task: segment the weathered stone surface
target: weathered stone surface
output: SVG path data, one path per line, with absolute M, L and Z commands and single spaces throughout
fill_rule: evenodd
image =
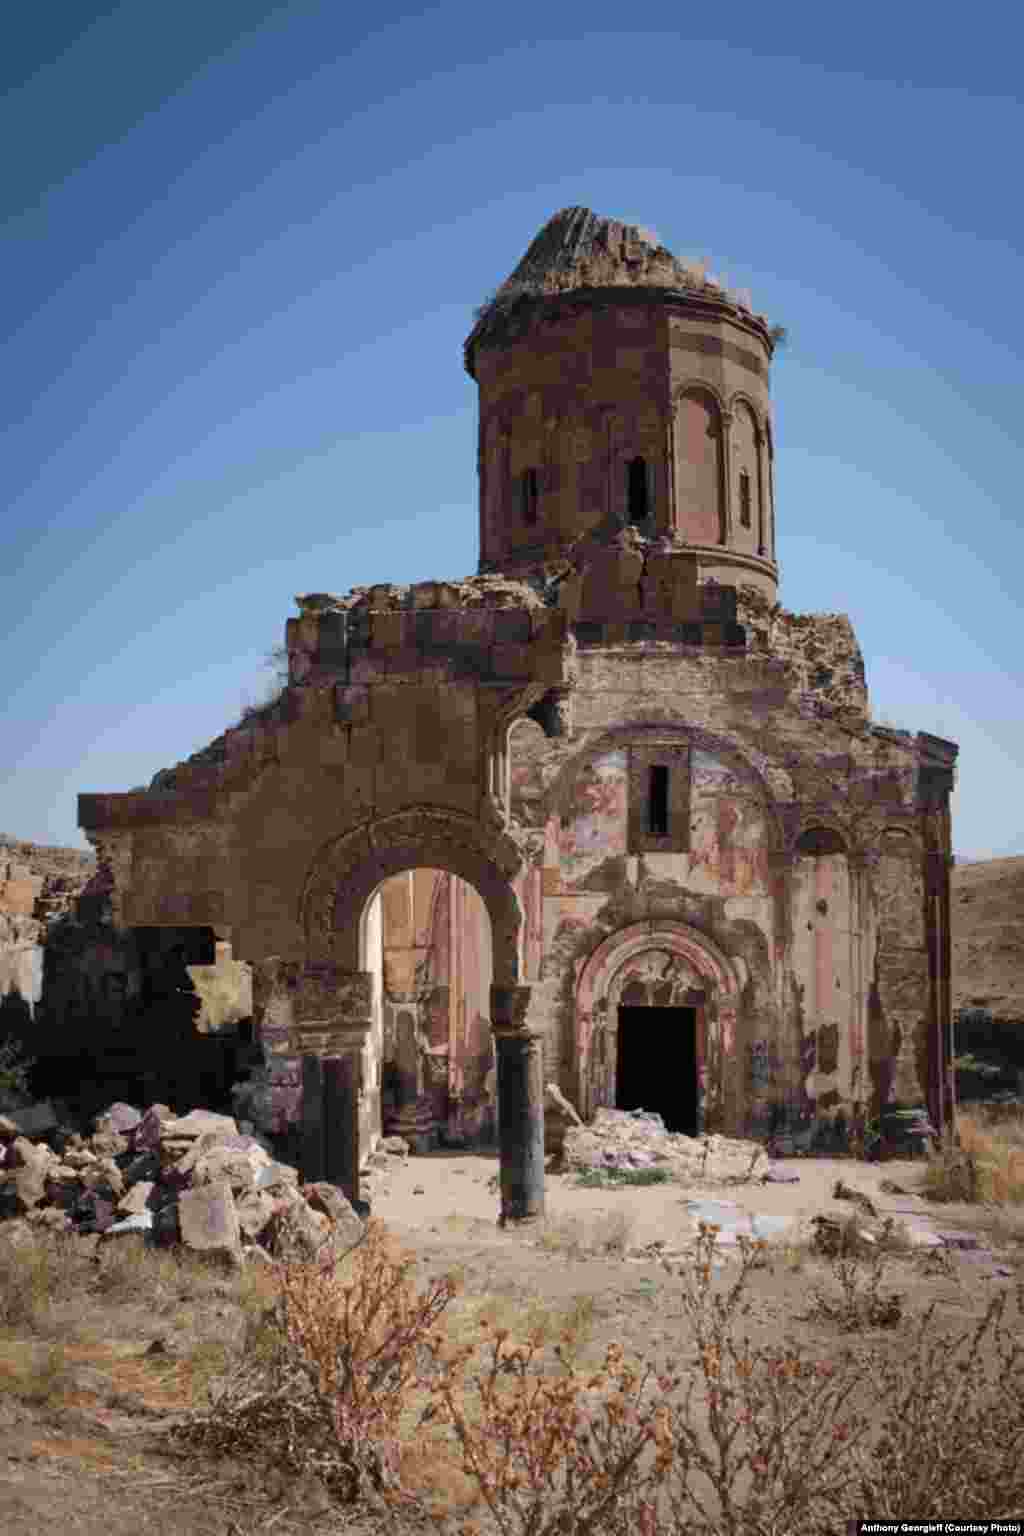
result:
M 258 1188 L 270 1190 L 283 1185 L 297 1185 L 299 1177 L 298 1170 L 287 1165 L 276 1162 L 270 1162 L 256 1171 L 256 1184 Z
M 32 1210 L 46 1198 L 46 1175 L 44 1166 L 35 1162 L 28 1164 L 23 1164 L 2 1176 L 3 1183 L 0 1187 L 0 1209 L 11 1215 L 17 1215 Z
M 121 1102 L 114 1102 L 102 1115 L 97 1117 L 94 1128 L 100 1132 L 113 1132 L 122 1135 L 135 1129 L 142 1119 L 142 1113 L 132 1106 Z
M 96 1131 L 92 1138 L 92 1149 L 98 1155 L 112 1158 L 125 1154 L 129 1149 L 131 1144 L 128 1136 L 112 1130 Z
M 545 1086 L 544 1127 L 544 1148 L 546 1154 L 561 1157 L 564 1151 L 564 1141 L 567 1130 L 573 1126 L 582 1126 L 583 1122 L 575 1109 L 555 1083 L 548 1082 Z
M 163 1123 L 161 1134 L 163 1138 L 176 1141 L 197 1138 L 209 1133 L 224 1133 L 234 1136 L 239 1134 L 235 1118 L 209 1111 L 197 1109 L 182 1117 L 169 1120 Z
M 265 1232 L 268 1247 L 275 1253 L 293 1254 L 299 1258 L 310 1259 L 323 1253 L 332 1236 L 330 1223 L 326 1215 L 313 1211 L 303 1199 L 280 1199 Z
M 178 1169 L 190 1173 L 193 1187 L 225 1179 L 236 1192 L 255 1188 L 256 1175 L 260 1167 L 267 1165 L 267 1156 L 258 1146 L 248 1151 L 236 1148 L 215 1146 L 205 1150 L 197 1157 L 189 1169 L 184 1170 L 185 1158 Z
M 769 1168 L 768 1157 L 760 1144 L 713 1134 L 699 1139 L 667 1132 L 659 1115 L 600 1108 L 590 1126 L 572 1126 L 566 1133 L 564 1147 L 565 1162 L 569 1168 L 620 1171 L 662 1166 L 680 1183 L 713 1183 L 762 1178 Z
M 249 1190 L 236 1198 L 236 1209 L 241 1232 L 250 1239 L 258 1239 L 268 1226 L 278 1207 L 273 1198 L 263 1190 Z
M 117 1202 L 117 1211 L 123 1215 L 133 1215 L 149 1210 L 150 1198 L 155 1187 L 154 1182 L 144 1180 L 134 1184 Z
M 323 1182 L 302 1185 L 302 1196 L 314 1212 L 326 1216 L 332 1228 L 332 1234 L 337 1247 L 344 1249 L 358 1241 L 364 1230 L 363 1223 L 342 1191 L 334 1185 Z
M 181 1239 L 185 1246 L 195 1251 L 223 1256 L 240 1262 L 241 1254 L 241 1238 L 239 1222 L 230 1186 L 226 1180 L 182 1191 L 178 1201 L 178 1218 L 180 1223 Z
M 143 1209 L 131 1213 L 113 1222 L 102 1235 L 104 1239 L 109 1239 L 116 1235 L 137 1233 L 150 1234 L 154 1228 L 154 1216 L 152 1211 L 148 1209 Z
M 92 1166 L 83 1170 L 80 1175 L 80 1181 L 84 1189 L 98 1189 L 111 1192 L 115 1197 L 121 1195 L 125 1186 L 123 1175 L 115 1162 L 108 1157 L 102 1157 Z

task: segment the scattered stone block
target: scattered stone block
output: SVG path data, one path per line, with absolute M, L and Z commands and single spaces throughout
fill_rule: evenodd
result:
M 151 1233 L 154 1226 L 154 1215 L 152 1211 L 144 1210 L 132 1214 L 112 1223 L 103 1234 L 104 1241 L 114 1235 L 128 1233 Z
M 119 1134 L 124 1134 L 138 1126 L 143 1114 L 132 1106 L 122 1102 L 116 1102 L 94 1120 L 95 1128 L 97 1132 L 113 1132 Z
M 150 1201 L 155 1185 L 152 1181 L 141 1181 L 134 1184 L 129 1190 L 117 1203 L 117 1211 L 125 1216 L 139 1214 L 149 1209 Z
M 239 1135 L 237 1124 L 233 1117 L 201 1109 L 195 1109 L 185 1116 L 167 1121 L 163 1127 L 162 1136 L 176 1140 L 186 1139 L 190 1140 L 200 1137 L 205 1133 L 221 1131 L 235 1136 Z
M 696 1138 L 666 1131 L 660 1116 L 651 1113 L 600 1108 L 590 1125 L 570 1125 L 565 1134 L 564 1158 L 567 1168 L 626 1172 L 655 1164 L 665 1165 L 673 1179 L 681 1183 L 726 1183 L 762 1179 L 770 1163 L 761 1143 L 715 1135 Z
M 251 1239 L 258 1239 L 267 1228 L 277 1209 L 277 1204 L 266 1192 L 254 1189 L 243 1194 L 236 1201 L 236 1208 L 240 1229 L 245 1236 Z
M 324 1214 L 331 1224 L 336 1245 L 343 1249 L 351 1246 L 361 1238 L 364 1229 L 363 1223 L 342 1191 L 335 1185 L 323 1181 L 304 1185 L 300 1193 L 314 1212 Z
M 183 1191 L 178 1199 L 178 1215 L 182 1242 L 193 1251 L 224 1256 L 236 1263 L 241 1261 L 241 1236 L 238 1217 L 230 1187 L 226 1180 Z

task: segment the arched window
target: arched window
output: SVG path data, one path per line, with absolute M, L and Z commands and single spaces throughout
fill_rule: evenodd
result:
M 534 466 L 523 470 L 520 480 L 521 515 L 524 523 L 531 526 L 536 524 L 538 517 L 539 487 L 539 472 Z
M 668 821 L 669 791 L 669 767 L 664 764 L 651 764 L 649 771 L 648 804 L 648 834 L 652 837 L 667 837 L 669 832 Z
M 748 470 L 744 469 L 740 472 L 739 482 L 740 496 L 740 507 L 739 512 L 740 522 L 743 527 L 748 528 L 752 527 L 751 508 L 751 478 Z
M 627 478 L 627 519 L 630 524 L 642 524 L 648 520 L 653 510 L 653 500 L 650 469 L 643 457 L 637 456 L 628 461 L 626 466 Z

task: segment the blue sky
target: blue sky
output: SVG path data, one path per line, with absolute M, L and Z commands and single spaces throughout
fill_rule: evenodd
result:
M 262 692 L 296 592 L 469 574 L 477 566 L 475 390 L 460 361 L 473 310 L 509 272 L 548 216 L 571 203 L 650 227 L 681 257 L 701 257 L 791 336 L 773 372 L 781 599 L 793 611 L 847 611 L 860 635 L 875 718 L 960 741 L 954 844 L 961 858 L 1024 854 L 1021 432 L 1021 24 L 1017 7 L 811 6 L 647 6 L 441 4 L 432 8 L 227 0 L 99 4 L 8 7 L 0 34 L 3 254 L 0 413 L 5 638 L 0 716 L 0 831 L 78 846 L 75 793 L 129 789 L 210 741 Z

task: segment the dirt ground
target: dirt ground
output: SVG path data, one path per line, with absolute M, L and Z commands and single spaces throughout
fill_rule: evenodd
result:
M 903 1293 L 908 1321 L 936 1302 L 938 1323 L 959 1331 L 980 1315 L 997 1288 L 1011 1286 L 1024 1270 L 1024 1225 L 1005 1220 L 995 1225 L 967 1207 L 932 1207 L 914 1195 L 882 1192 L 883 1179 L 909 1190 L 920 1177 L 920 1165 L 896 1162 L 875 1166 L 834 1159 L 796 1159 L 779 1166 L 796 1173 L 800 1182 L 693 1189 L 671 1184 L 607 1189 L 580 1188 L 569 1175 L 548 1175 L 546 1223 L 524 1233 L 497 1229 L 496 1156 L 438 1154 L 397 1163 L 373 1182 L 373 1212 L 417 1255 L 422 1276 L 455 1271 L 463 1283 L 456 1310 L 466 1328 L 487 1310 L 518 1334 L 539 1323 L 553 1330 L 567 1324 L 574 1329 L 579 1363 L 597 1363 L 612 1340 L 659 1365 L 686 1353 L 679 1276 L 667 1272 L 661 1256 L 685 1253 L 698 1214 L 723 1216 L 722 1279 L 737 1261 L 727 1239 L 753 1217 L 775 1217 L 781 1228 L 769 1237 L 771 1264 L 751 1274 L 751 1311 L 744 1328 L 756 1343 L 794 1339 L 824 1359 L 841 1343 L 833 1325 L 805 1319 L 812 1285 L 828 1283 L 828 1266 L 804 1246 L 813 1214 L 848 1216 L 855 1207 L 831 1194 L 837 1178 L 870 1197 L 877 1209 L 922 1235 L 886 1272 L 886 1288 Z M 60 1388 L 46 1402 L 25 1402 L 4 1380 L 5 1360 L 28 1348 L 48 1349 L 48 1340 L 0 1338 L 0 1529 L 8 1536 L 52 1531 L 94 1536 L 238 1536 L 372 1530 L 371 1521 L 330 1510 L 318 1484 L 283 1485 L 270 1470 L 169 1460 L 161 1449 L 167 1425 L 188 1407 L 195 1385 L 173 1367 L 182 1344 L 183 1317 L 140 1296 L 136 1304 L 55 1314 L 52 1333 L 65 1344 Z M 240 1337 L 241 1319 L 225 1283 L 188 1308 L 188 1327 L 218 1340 Z M 890 1330 L 859 1336 L 860 1347 L 890 1350 L 901 1343 Z M 968 1246 L 929 1248 L 923 1242 L 939 1231 Z M 717 1208 L 693 1206 L 702 1199 L 718 1202 Z

